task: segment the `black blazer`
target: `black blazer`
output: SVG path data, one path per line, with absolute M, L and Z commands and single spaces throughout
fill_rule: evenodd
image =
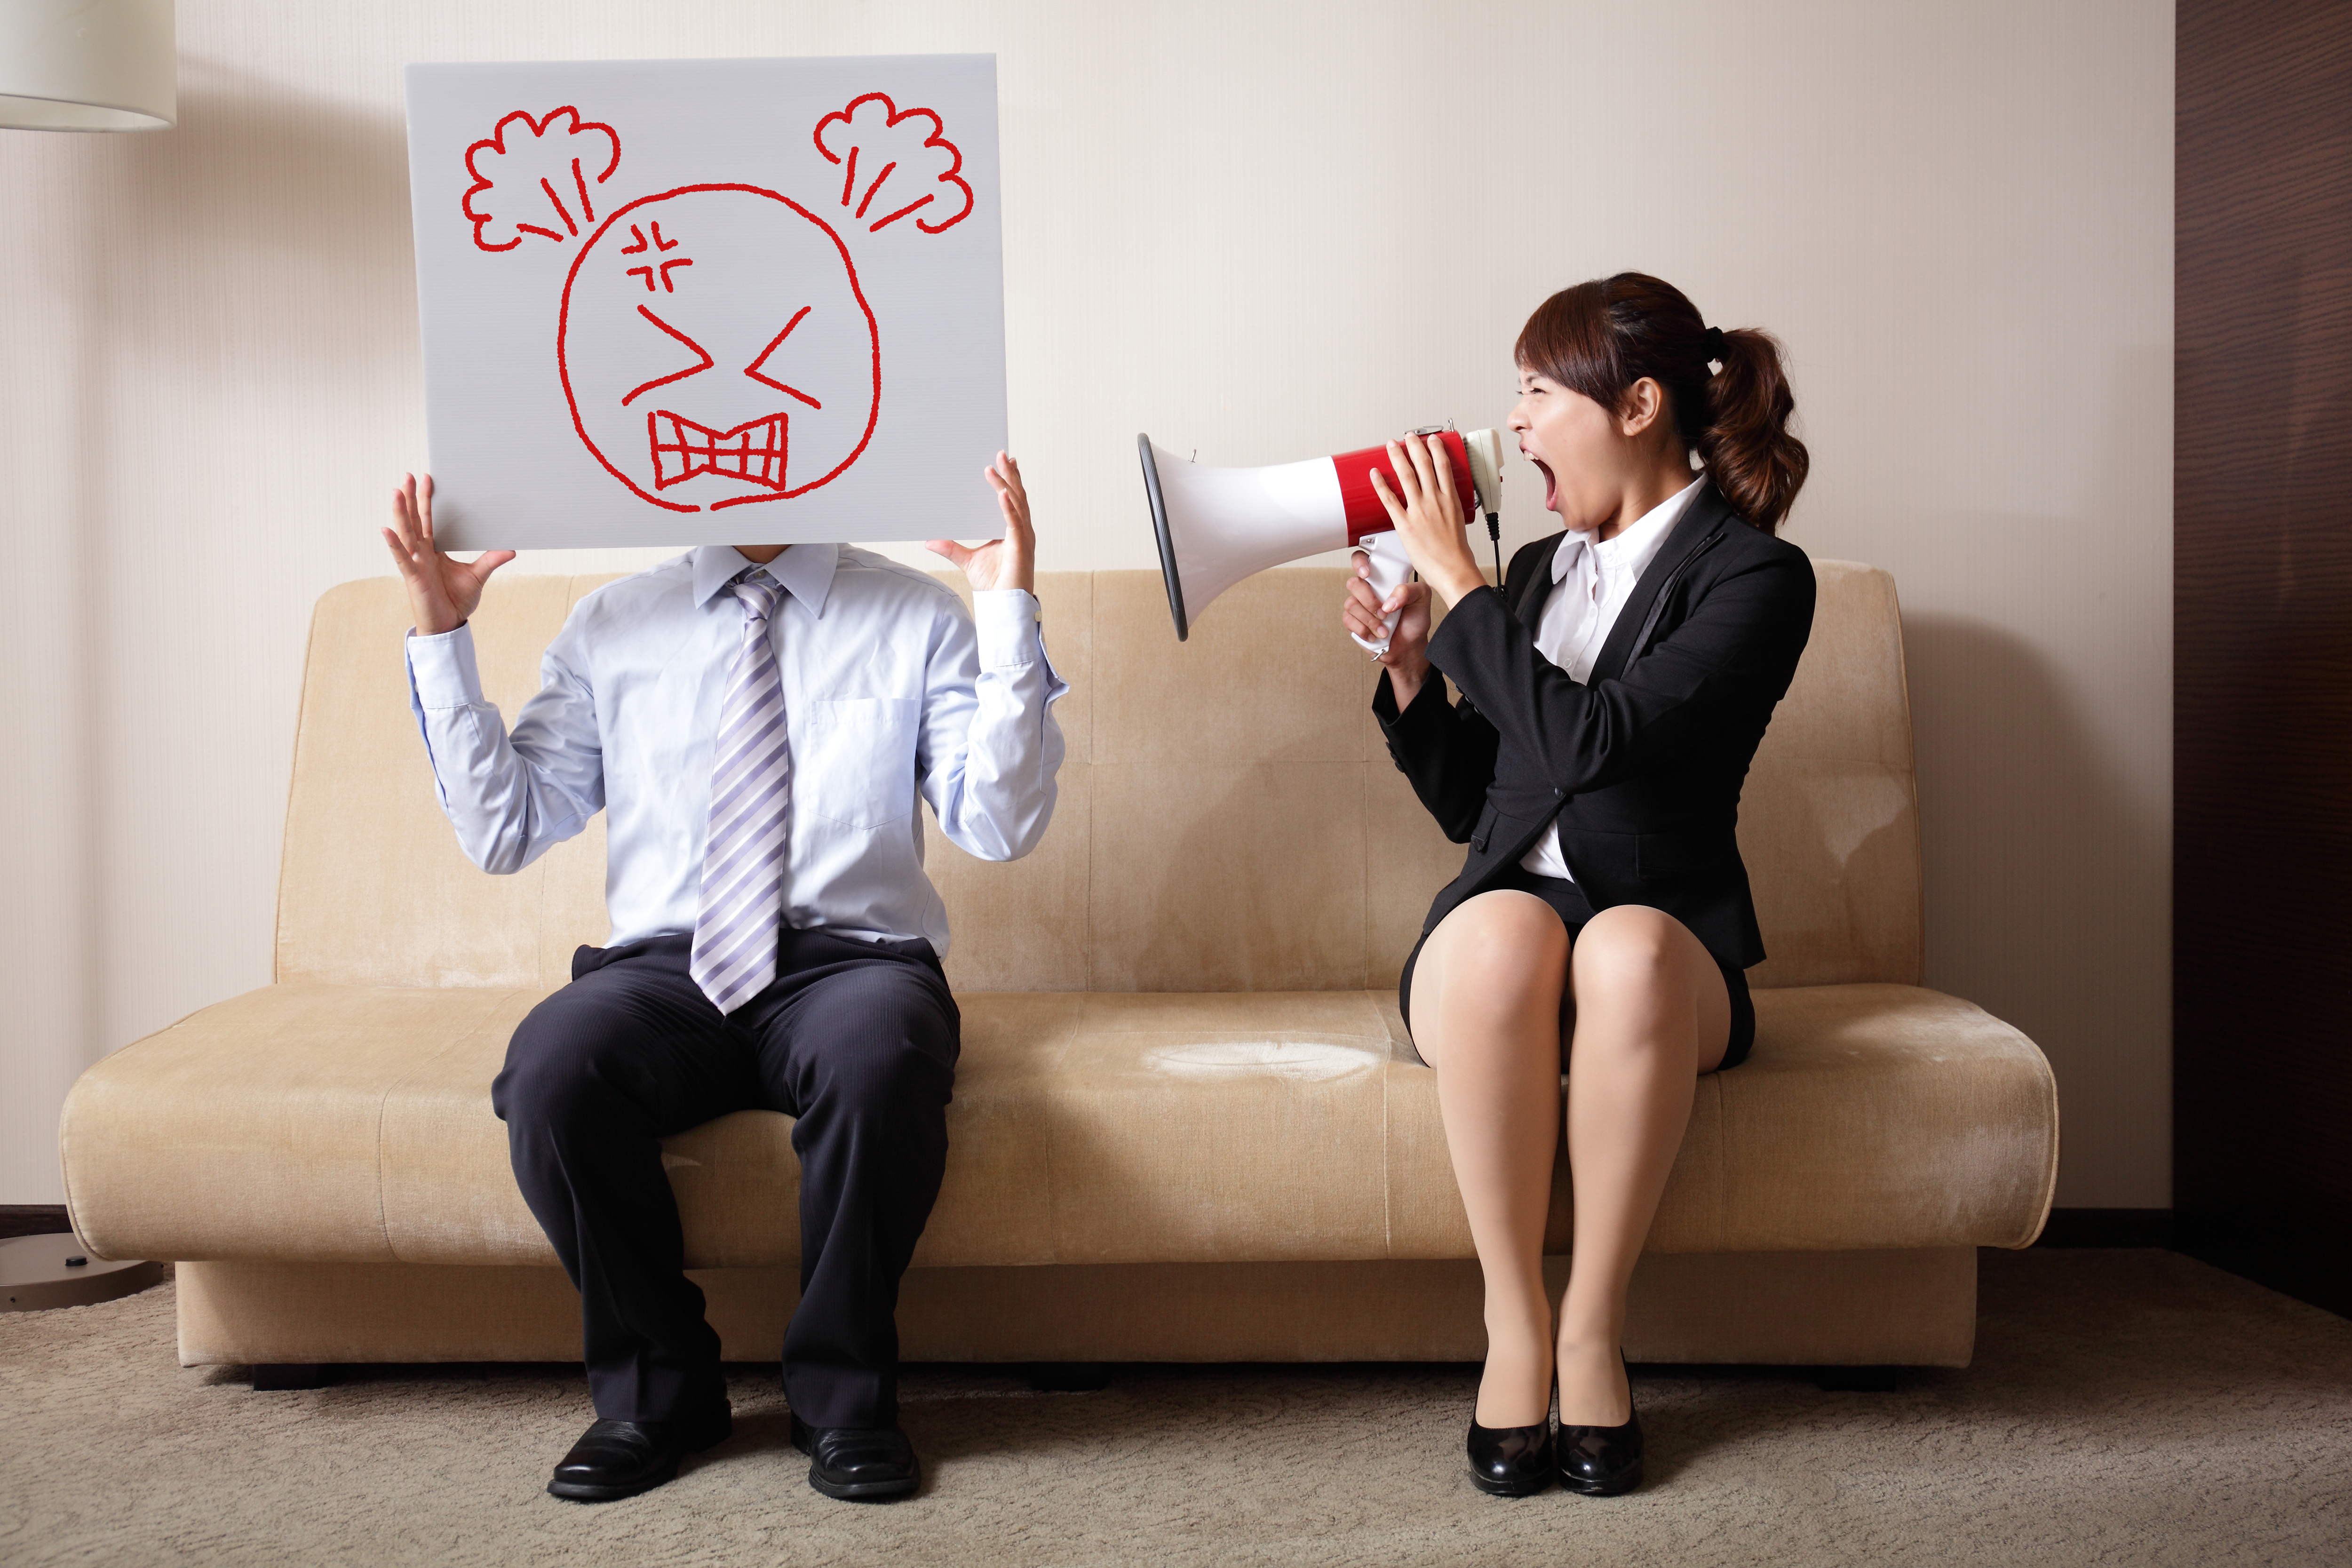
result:
M 1438 894 L 1424 921 L 1423 936 L 1464 900 L 1502 883 L 1556 817 L 1564 858 L 1593 908 L 1642 904 L 1675 915 L 1727 969 L 1745 969 L 1766 956 L 1735 834 L 1741 784 L 1775 706 L 1786 691 L 1811 632 L 1816 584 L 1806 554 L 1740 521 L 1711 482 L 1695 496 L 1634 588 L 1595 661 L 1589 686 L 1577 683 L 1534 647 L 1559 533 L 1527 545 L 1513 557 L 1502 592 L 1484 586 L 1455 605 L 1429 641 L 1428 658 L 1463 693 L 1457 705 L 1432 678 L 1401 714 L 1385 671 L 1372 700 L 1394 760 L 1450 838 L 1471 847 L 1462 873 Z

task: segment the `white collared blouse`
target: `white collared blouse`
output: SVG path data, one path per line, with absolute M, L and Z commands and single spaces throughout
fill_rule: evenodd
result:
M 1587 684 L 1600 653 L 1638 582 L 1706 479 L 1702 476 L 1607 541 L 1596 541 L 1587 532 L 1568 531 L 1555 551 L 1550 566 L 1554 586 L 1544 605 L 1535 639 L 1537 650 L 1580 684 Z M 1519 862 L 1531 874 L 1573 881 L 1554 823 Z

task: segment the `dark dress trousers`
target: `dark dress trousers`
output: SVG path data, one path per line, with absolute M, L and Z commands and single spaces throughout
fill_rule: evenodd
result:
M 706 1321 L 704 1296 L 686 1274 L 682 1230 L 659 1140 L 734 1110 L 762 1108 L 796 1117 L 791 1141 L 800 1162 L 801 1297 L 782 1346 L 785 1391 L 793 1412 L 814 1426 L 884 1427 L 897 1421 L 898 1346 L 894 1316 L 899 1283 L 940 1186 L 948 1144 L 945 1119 L 960 1049 L 960 1015 L 932 947 L 925 941 L 877 941 L 788 927 L 781 931 L 776 980 L 751 1002 L 722 1017 L 689 975 L 690 934 L 576 952 L 572 983 L 542 1000 L 515 1032 L 492 1101 L 508 1126 L 512 1166 L 522 1193 L 582 1296 L 584 1362 L 598 1415 L 631 1421 L 692 1421 L 726 1401 L 718 1336 Z
M 1556 818 L 1564 858 L 1594 911 L 1626 904 L 1651 906 L 1676 917 L 1733 978 L 1766 956 L 1736 837 L 1739 795 L 1749 763 L 1811 635 L 1816 583 L 1805 552 L 1742 521 L 1711 482 L 1696 495 L 1640 579 L 1605 640 L 1587 684 L 1579 684 L 1535 647 L 1559 532 L 1517 552 L 1501 591 L 1482 586 L 1454 605 L 1429 641 L 1428 658 L 1463 694 L 1453 703 L 1442 680 L 1429 679 L 1401 713 L 1384 672 L 1372 702 L 1393 758 L 1449 837 L 1470 847 L 1462 873 L 1438 893 L 1424 921 L 1423 939 L 1464 900 L 1493 889 L 1524 884 L 1519 862 Z

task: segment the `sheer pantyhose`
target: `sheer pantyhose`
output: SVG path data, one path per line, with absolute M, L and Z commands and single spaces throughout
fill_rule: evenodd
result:
M 1697 1076 L 1717 1068 L 1727 1047 L 1731 1007 L 1720 969 L 1694 935 L 1670 914 L 1641 905 L 1601 911 L 1573 942 L 1554 910 L 1533 894 L 1500 889 L 1474 897 L 1451 912 L 1425 942 L 1414 969 L 1410 1008 L 1415 1048 L 1437 1070 L 1444 1125 L 1484 1278 L 1488 1351 L 1475 1417 L 1484 1426 L 1531 1426 L 1545 1419 L 1556 1371 L 1563 1423 L 1613 1426 L 1630 1418 L 1630 1394 L 1619 1358 L 1629 1281 L 1687 1125 Z M 1562 1116 L 1559 1076 L 1567 1073 L 1567 1142 L 1573 1190 L 1573 1261 L 1556 1323 L 1542 1276 L 1542 1244 Z

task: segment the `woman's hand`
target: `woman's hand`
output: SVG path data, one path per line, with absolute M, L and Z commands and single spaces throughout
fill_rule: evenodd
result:
M 993 465 L 982 470 L 987 481 L 994 490 L 1006 525 L 1003 539 L 971 549 L 949 540 L 929 540 L 925 547 L 962 569 L 974 590 L 1017 589 L 1034 593 L 1034 535 L 1025 492 L 1017 462 L 1000 450 Z
M 1421 578 L 1453 604 L 1486 583 L 1466 539 L 1464 506 L 1455 491 L 1451 463 L 1438 440 L 1408 435 L 1402 442 L 1388 442 L 1387 451 L 1400 487 L 1392 489 L 1381 469 L 1372 469 L 1372 484 Z
M 1360 555 L 1354 558 L 1356 575 L 1350 579 L 1342 609 L 1342 625 L 1350 634 L 1374 643 L 1387 636 L 1388 648 L 1376 660 L 1387 669 L 1399 710 L 1410 705 L 1431 668 L 1424 651 L 1432 628 L 1430 592 L 1424 584 L 1410 582 L 1400 585 L 1384 603 L 1367 580 L 1368 565 Z M 1385 616 L 1401 611 L 1394 632 L 1385 630 Z
M 421 488 L 412 473 L 394 492 L 394 525 L 381 531 L 392 552 L 410 598 L 415 629 L 422 636 L 442 635 L 463 625 L 478 606 L 486 583 L 494 571 L 515 558 L 514 551 L 485 551 L 470 563 L 459 562 L 436 547 L 432 522 L 433 480 L 428 473 Z

